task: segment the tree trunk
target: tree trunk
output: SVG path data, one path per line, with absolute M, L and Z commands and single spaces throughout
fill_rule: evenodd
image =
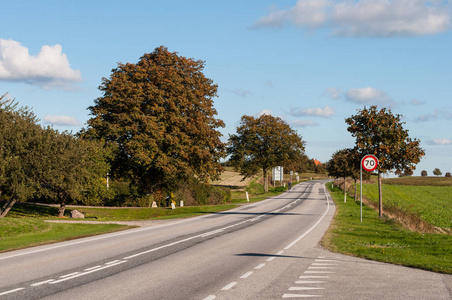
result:
M 268 184 L 267 173 L 267 169 L 264 168 L 263 170 L 264 184 L 264 191 L 267 192 L 268 192 Z
M 12 200 L 7 201 L 5 205 L 1 208 L 0 214 L 0 218 L 1 218 L 5 217 L 17 201 L 16 199 L 12 199 Z
M 63 218 L 64 216 L 64 214 L 66 207 L 65 201 L 63 201 L 63 203 L 62 201 L 58 210 L 58 216 L 59 218 Z
M 381 218 L 383 215 L 383 211 L 382 194 L 382 188 L 381 177 L 381 173 L 382 172 L 378 171 L 378 181 L 379 199 L 379 217 Z

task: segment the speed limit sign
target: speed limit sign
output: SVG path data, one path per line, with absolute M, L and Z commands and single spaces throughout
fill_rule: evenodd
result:
M 378 160 L 376 156 L 372 155 L 366 155 L 362 158 L 361 162 L 360 175 L 360 191 L 361 189 L 360 196 L 361 199 L 360 204 L 360 219 L 362 223 L 362 215 L 363 217 L 362 208 L 362 183 L 363 181 L 362 176 L 362 172 L 363 168 L 366 171 L 371 172 L 378 168 Z
M 373 155 L 367 155 L 365 156 L 364 156 L 361 163 L 364 170 L 370 172 L 374 171 L 378 166 L 378 159 Z

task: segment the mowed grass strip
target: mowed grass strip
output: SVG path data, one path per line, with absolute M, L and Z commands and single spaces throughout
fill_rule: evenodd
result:
M 401 265 L 419 268 L 431 271 L 452 274 L 452 235 L 440 234 L 432 234 L 412 232 L 405 229 L 391 220 L 381 220 L 375 210 L 363 205 L 363 223 L 360 222 L 360 205 L 350 196 L 345 204 L 342 190 L 335 188 L 331 189 L 331 184 L 327 184 L 336 204 L 337 212 L 330 228 L 321 242 L 324 246 L 332 251 L 364 258 Z
M 166 207 L 150 208 L 97 208 L 85 207 L 77 208 L 77 210 L 85 213 L 86 219 L 84 220 L 107 221 L 125 221 L 148 220 L 157 220 L 181 218 L 186 218 L 224 211 L 237 207 L 237 205 L 225 204 L 227 205 L 197 206 L 178 207 L 174 210 Z
M 101 224 L 97 225 L 85 224 L 76 224 L 54 223 L 45 222 L 43 219 L 27 218 L 2 218 L 0 221 L 0 252 L 47 244 L 106 233 L 122 230 L 131 227 L 112 224 Z

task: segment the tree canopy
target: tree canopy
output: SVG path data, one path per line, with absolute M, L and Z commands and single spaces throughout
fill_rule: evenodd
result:
M 26 107 L 18 107 L 18 103 L 13 100 L 3 100 L 4 96 L 0 98 L 0 197 L 5 203 L 0 209 L 0 217 L 4 217 L 17 201 L 25 202 L 31 199 L 39 199 L 46 202 L 61 203 L 60 216 L 64 213 L 65 204 L 74 201 L 82 201 L 82 191 L 90 191 L 95 181 L 104 176 L 108 171 L 108 165 L 105 159 L 105 151 L 100 151 L 100 147 L 97 143 L 90 141 L 84 141 L 67 132 L 61 133 L 49 127 L 43 128 L 38 124 L 38 120 L 31 110 Z
M 349 125 L 347 129 L 356 139 L 356 144 L 361 154 L 371 154 L 376 156 L 379 161 L 378 169 L 379 195 L 379 212 L 382 217 L 381 172 L 394 171 L 398 174 L 405 172 L 412 174 L 412 172 L 420 161 L 421 157 L 425 155 L 424 151 L 420 146 L 420 141 L 417 139 L 411 139 L 408 134 L 408 130 L 403 128 L 402 115 L 393 115 L 390 109 L 383 108 L 379 111 L 375 105 L 358 111 L 358 113 L 346 119 L 346 123 Z
M 345 177 L 351 177 L 355 182 L 355 200 L 357 196 L 356 182 L 361 177 L 360 167 L 362 156 L 359 152 L 359 150 L 356 146 L 355 148 L 349 149 L 349 148 L 336 151 L 328 162 L 326 168 L 329 174 L 337 178 L 342 177 L 344 178 L 344 194 L 345 192 Z M 365 172 L 362 174 L 364 179 L 369 179 L 371 173 Z
M 248 177 L 257 174 L 259 170 L 263 171 L 265 191 L 269 190 L 266 178 L 268 170 L 279 165 L 283 165 L 287 164 L 292 160 L 298 160 L 304 158 L 304 147 L 305 143 L 300 135 L 289 126 L 285 121 L 280 118 L 264 114 L 257 118 L 245 115 L 241 119 L 241 124 L 237 129 L 237 133 L 230 135 L 229 139 L 228 152 L 230 155 L 230 160 L 236 169 L 240 171 L 243 176 Z
M 100 88 L 103 95 L 95 100 L 95 105 L 89 107 L 92 117 L 88 122 L 88 127 L 81 136 L 103 140 L 115 149 L 115 155 L 112 161 L 112 175 L 117 177 L 121 176 L 131 178 L 143 194 L 152 193 L 190 175 L 195 175 L 202 180 L 219 175 L 222 169 L 219 161 L 225 154 L 225 146 L 220 139 L 221 135 L 217 128 L 224 127 L 224 122 L 214 117 L 217 113 L 212 103 L 217 91 L 217 86 L 202 73 L 204 62 L 180 56 L 175 52 L 170 52 L 164 47 L 158 47 L 151 53 L 143 55 L 137 63 L 118 64 L 117 68 L 113 69 L 109 79 L 103 78 Z
M 442 174 L 441 170 L 439 168 L 435 168 L 433 171 L 433 174 L 436 176 L 441 176 Z

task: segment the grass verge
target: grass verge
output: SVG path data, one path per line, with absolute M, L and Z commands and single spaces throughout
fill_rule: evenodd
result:
M 131 227 L 112 224 L 101 224 L 97 225 L 85 224 L 75 224 L 53 223 L 46 222 L 42 219 L 28 218 L 2 218 L 0 221 L 0 252 L 47 244 L 84 237 L 96 235 L 122 230 Z
M 85 224 L 54 223 L 44 222 L 47 220 L 54 220 L 59 208 L 22 203 L 14 206 L 6 218 L 0 218 L 0 252 L 15 250 L 23 248 L 64 241 L 79 238 L 107 233 L 131 228 L 130 226 L 126 226 L 114 224 Z M 86 220 L 107 221 L 125 221 L 159 219 L 185 218 L 222 211 L 236 207 L 236 205 L 220 205 L 214 206 L 184 207 L 173 210 L 169 208 L 121 208 L 117 209 L 105 208 L 97 208 L 85 207 L 77 209 L 86 213 Z M 71 209 L 67 208 L 67 216 Z
M 347 203 L 343 202 L 343 192 L 338 188 L 331 188 L 331 184 L 327 184 L 337 208 L 336 215 L 328 231 L 322 241 L 322 245 L 332 251 L 364 258 L 438 272 L 452 274 L 452 235 L 420 233 L 408 231 L 398 224 L 391 220 L 381 220 L 375 210 L 363 205 L 363 223 L 360 222 L 360 215 L 359 202 L 355 202 L 352 197 L 348 197 Z

